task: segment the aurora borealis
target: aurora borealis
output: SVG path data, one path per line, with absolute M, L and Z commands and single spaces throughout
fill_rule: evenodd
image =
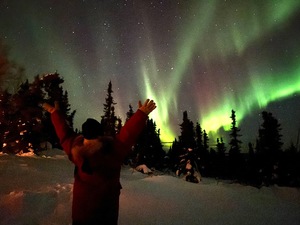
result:
M 139 99 L 152 98 L 157 102 L 158 108 L 152 115 L 160 131 L 162 141 L 169 142 L 179 135 L 183 111 L 188 111 L 189 118 L 195 123 L 198 121 L 203 129 L 210 133 L 210 142 L 213 146 L 216 137 L 223 136 L 230 125 L 231 109 L 235 110 L 244 143 L 254 142 L 261 122 L 260 113 L 264 110 L 272 112 L 281 124 L 283 139 L 288 145 L 291 140 L 296 144 L 297 133 L 300 128 L 300 31 L 299 27 L 300 15 L 300 2 L 296 0 L 233 1 L 227 0 L 178 0 L 153 1 L 147 0 L 72 0 L 59 1 L 55 0 L 28 0 L 24 1 L 12 0 L 1 0 L 0 5 L 0 37 L 11 49 L 9 57 L 25 68 L 27 77 L 31 79 L 36 75 L 58 71 L 65 80 L 64 87 L 68 91 L 72 109 L 77 109 L 75 125 L 79 127 L 86 117 L 93 117 L 100 120 L 108 82 L 112 81 L 117 114 L 124 119 L 130 103 L 135 108 Z

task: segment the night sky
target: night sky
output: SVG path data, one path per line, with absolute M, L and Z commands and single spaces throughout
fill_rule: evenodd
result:
M 101 118 L 109 81 L 112 81 L 113 95 L 116 104 L 116 112 L 124 121 L 130 104 L 136 109 L 138 99 L 153 98 L 159 107 L 151 115 L 160 130 L 162 141 L 173 141 L 180 133 L 179 125 L 182 121 L 183 111 L 187 111 L 189 117 L 195 124 L 198 120 L 203 130 L 210 133 L 210 145 L 214 145 L 217 137 L 223 137 L 225 145 L 229 135 L 224 132 L 230 127 L 232 109 L 236 111 L 236 116 L 242 140 L 245 146 L 250 142 L 255 143 L 259 127 L 262 123 L 261 112 L 265 110 L 272 113 L 281 125 L 283 140 L 288 147 L 292 140 L 296 145 L 300 121 L 300 0 L 249 0 L 245 1 L 229 0 L 164 0 L 158 1 L 142 0 L 27 0 L 0 0 L 0 37 L 10 48 L 10 58 L 26 69 L 26 75 L 31 81 L 35 75 L 58 72 L 65 80 L 64 89 L 68 90 L 71 107 L 76 110 L 75 125 L 80 129 L 81 124 L 88 117 Z

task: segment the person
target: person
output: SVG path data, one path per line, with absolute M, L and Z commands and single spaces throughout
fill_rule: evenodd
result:
M 114 225 L 118 224 L 119 203 L 119 198 L 121 186 L 120 181 L 120 176 L 121 166 L 125 158 L 130 152 L 132 147 L 145 125 L 149 115 L 156 107 L 155 101 L 147 99 L 142 105 L 139 100 L 139 108 L 131 118 L 126 123 L 115 137 L 103 136 L 103 129 L 100 123 L 96 119 L 88 118 L 82 125 L 82 134 L 75 133 L 68 125 L 64 116 L 59 109 L 57 101 L 54 106 L 47 103 L 42 104 L 43 108 L 51 114 L 51 119 L 60 142 L 63 149 L 70 159 L 75 165 L 73 190 L 72 213 L 72 221 L 73 225 L 93 225 L 97 224 L 110 225 Z
M 186 163 L 185 169 L 186 171 L 186 181 L 188 181 L 193 182 L 194 180 L 194 171 L 193 167 L 191 163 L 191 161 L 189 158 Z

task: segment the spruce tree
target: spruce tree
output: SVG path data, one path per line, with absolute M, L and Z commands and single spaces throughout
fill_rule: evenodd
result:
M 222 136 L 219 140 L 219 138 L 217 138 L 217 152 L 218 156 L 220 156 L 222 158 L 226 157 L 225 156 L 226 149 L 225 144 L 223 141 L 223 140 Z
M 208 153 L 209 151 L 209 142 L 208 133 L 207 135 L 206 130 L 204 130 L 203 133 L 203 144 L 204 152 Z
M 158 132 L 156 128 L 156 124 L 152 119 L 148 119 L 145 128 L 139 137 L 135 146 L 135 153 L 137 157 L 137 163 L 138 165 L 145 164 L 149 167 L 160 168 L 162 167 L 163 159 L 165 155 L 165 153 L 162 147 L 162 146 L 159 134 L 159 129 Z
M 131 104 L 129 104 L 129 110 L 126 114 L 126 122 L 133 116 L 134 112 Z
M 198 168 L 202 168 L 201 173 L 203 176 L 207 176 L 208 174 L 209 166 L 210 162 L 209 145 L 209 138 L 207 133 L 206 130 L 203 130 L 203 149 L 201 153 L 200 160 L 200 167 Z
M 73 110 L 71 113 L 71 106 L 69 102 L 68 92 L 67 90 L 65 91 L 64 92 L 61 97 L 60 107 L 63 112 L 65 112 L 67 119 L 69 123 L 69 125 L 73 130 L 74 128 L 74 119 L 76 112 L 76 110 Z
M 223 139 L 221 136 L 220 140 L 218 137 L 217 140 L 217 146 L 216 163 L 215 168 L 216 166 L 216 176 L 219 177 L 223 178 L 227 175 L 226 164 L 226 159 L 225 155 L 226 149 L 225 142 L 224 144 Z
M 244 181 L 245 182 L 248 184 L 250 184 L 256 186 L 258 185 L 258 176 L 257 171 L 258 171 L 256 159 L 254 148 L 252 143 L 250 141 L 248 144 L 248 153 L 247 157 L 245 161 L 245 166 Z
M 46 74 L 42 76 L 36 76 L 35 80 L 33 84 L 39 92 L 41 88 L 43 95 L 42 102 L 46 101 L 47 102 L 53 105 L 56 100 L 59 104 L 60 111 L 65 115 L 69 125 L 73 130 L 73 122 L 76 112 L 76 110 L 71 111 L 71 108 L 69 103 L 68 92 L 63 90 L 62 84 L 64 83 L 64 79 L 60 75 L 58 72 Z M 53 146 L 59 148 L 61 147 L 55 131 L 51 121 L 49 113 L 44 113 L 42 120 L 43 128 L 43 135 L 42 139 L 45 141 L 49 141 Z
M 230 118 L 232 119 L 230 134 L 229 133 L 230 138 L 231 138 L 229 143 L 230 147 L 229 151 L 229 155 L 233 157 L 237 157 L 240 154 L 241 148 L 240 146 L 242 142 L 239 139 L 239 138 L 241 135 L 239 134 L 240 130 L 237 126 L 235 111 L 233 110 L 231 111 L 232 113 Z
M 70 113 L 70 106 L 68 100 L 68 95 L 66 91 L 63 95 L 63 90 L 60 84 L 62 84 L 63 80 L 58 73 L 47 74 L 40 77 L 39 75 L 35 76 L 34 81 L 31 83 L 27 80 L 22 83 L 16 93 L 12 95 L 10 103 L 11 105 L 11 110 L 9 111 L 10 131 L 7 136 L 10 137 L 10 142 L 16 142 L 17 144 L 9 152 L 16 153 L 19 151 L 26 151 L 30 148 L 36 151 L 40 150 L 40 143 L 42 142 L 49 141 L 55 147 L 60 147 L 59 142 L 50 119 L 50 115 L 44 112 L 40 106 L 41 103 L 46 102 L 53 104 L 57 100 L 60 104 L 60 110 L 66 115 L 70 125 L 72 126 L 75 112 Z
M 203 151 L 203 134 L 202 129 L 199 123 L 197 122 L 195 130 L 195 138 L 196 144 L 195 153 L 197 156 L 197 163 L 199 166 L 199 162 L 201 158 Z
M 233 179 L 240 179 L 242 172 L 241 170 L 243 165 L 241 153 L 241 148 L 240 146 L 242 142 L 239 140 L 240 134 L 239 135 L 240 130 L 237 126 L 236 116 L 234 110 L 232 110 L 231 113 L 231 117 L 230 117 L 232 120 L 230 134 L 229 132 L 230 139 L 229 146 L 230 144 L 229 155 L 229 167 L 230 173 Z
M 108 85 L 107 92 L 107 97 L 105 98 L 104 109 L 104 114 L 101 118 L 101 123 L 103 127 L 104 131 L 104 135 L 106 135 L 115 136 L 116 132 L 117 121 L 117 117 L 115 115 L 115 110 L 114 105 L 116 105 L 116 104 L 113 99 L 112 93 L 113 93 L 111 80 Z
M 272 175 L 274 171 L 274 166 L 278 164 L 280 156 L 282 144 L 281 139 L 282 135 L 280 133 L 281 129 L 281 125 L 279 124 L 277 119 L 269 112 L 263 111 L 262 114 L 263 123 L 259 129 L 258 141 L 257 146 L 257 153 L 260 160 L 260 167 L 261 167 L 265 183 L 268 184 L 272 183 Z
M 293 144 L 295 143 L 291 143 L 289 147 L 282 153 L 282 157 L 280 159 L 280 172 L 279 183 L 280 185 L 289 186 L 300 187 L 300 163 L 299 165 L 300 159 L 300 153 L 297 149 L 296 145 Z
M 182 153 L 182 149 L 178 140 L 177 141 L 176 137 L 172 144 L 168 152 L 167 151 L 167 155 L 169 159 L 169 168 L 173 171 L 175 171 L 176 170 L 179 163 L 179 158 Z
M 261 153 L 264 153 L 268 155 L 276 157 L 281 150 L 282 144 L 281 139 L 282 135 L 280 133 L 281 129 L 281 125 L 279 124 L 277 119 L 270 113 L 263 111 L 262 114 L 263 122 L 259 130 L 259 142 L 260 148 L 257 150 Z
M 181 143 L 182 148 L 195 148 L 195 138 L 194 140 L 195 135 L 193 123 L 188 117 L 187 111 L 184 111 L 183 114 L 183 122 L 180 124 L 181 134 L 179 137 L 180 145 Z

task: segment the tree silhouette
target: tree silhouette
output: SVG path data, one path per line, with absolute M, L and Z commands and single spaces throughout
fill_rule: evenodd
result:
M 177 139 L 175 137 L 175 139 L 172 144 L 172 145 L 167 153 L 167 155 L 169 159 L 169 165 L 168 165 L 171 170 L 174 171 L 176 170 L 179 164 L 179 158 L 182 153 L 183 155 L 183 151 L 181 146 Z
M 232 119 L 230 134 L 229 133 L 230 138 L 231 138 L 229 143 L 230 147 L 229 151 L 229 155 L 235 157 L 239 155 L 241 150 L 241 148 L 240 146 L 242 142 L 239 139 L 239 138 L 241 135 L 239 134 L 240 130 L 237 126 L 235 111 L 233 110 L 230 112 L 232 113 L 230 118 Z
M 195 129 L 195 140 L 196 144 L 195 153 L 199 159 L 201 158 L 203 150 L 203 134 L 202 129 L 199 123 L 197 121 Z
M 59 73 L 55 72 L 56 73 L 51 73 L 40 76 L 36 76 L 33 85 L 35 88 L 37 96 L 39 92 L 42 92 L 42 97 L 41 102 L 47 102 L 53 105 L 56 100 L 59 104 L 60 111 L 65 115 L 69 125 L 73 130 L 74 119 L 76 112 L 76 110 L 71 111 L 71 108 L 69 102 L 68 95 L 68 91 L 64 91 L 62 85 L 64 83 L 64 79 L 60 75 Z M 42 139 L 48 141 L 55 147 L 60 147 L 59 141 L 51 121 L 49 113 L 44 113 L 42 120 L 43 128 L 43 135 Z
M 158 168 L 162 168 L 164 156 L 166 155 L 162 147 L 160 136 L 160 131 L 156 127 L 156 123 L 151 119 L 147 119 L 146 125 L 144 129 L 140 135 L 133 149 L 132 154 L 128 157 L 131 162 L 133 167 L 144 164 L 149 167 Z M 129 105 L 129 110 L 126 114 L 126 122 L 130 119 L 134 113 L 133 109 L 131 105 Z
M 263 122 L 260 129 L 259 130 L 259 145 L 261 147 L 257 150 L 261 153 L 265 153 L 268 155 L 272 154 L 274 157 L 279 155 L 278 154 L 281 150 L 282 144 L 281 139 L 282 135 L 280 133 L 281 129 L 281 125 L 279 124 L 277 119 L 273 117 L 272 113 L 269 113 L 263 110 L 262 114 Z
M 224 158 L 225 156 L 226 149 L 225 144 L 223 141 L 223 138 L 217 138 L 217 153 L 220 157 Z
M 116 105 L 116 104 L 113 99 L 112 93 L 113 93 L 111 80 L 108 85 L 107 93 L 107 97 L 105 98 L 104 109 L 104 114 L 101 118 L 101 124 L 103 125 L 104 135 L 115 136 L 115 135 L 117 131 L 117 127 L 119 127 L 117 123 L 118 121 L 117 117 L 115 115 L 115 110 L 114 105 Z
M 203 147 L 205 155 L 209 153 L 209 142 L 208 133 L 207 135 L 206 130 L 204 130 L 203 133 Z
M 58 140 L 50 119 L 50 115 L 44 112 L 40 106 L 40 104 L 46 101 L 53 104 L 55 100 L 59 101 L 61 110 L 66 114 L 70 124 L 72 125 L 75 112 L 70 113 L 70 106 L 68 100 L 68 95 L 66 91 L 63 95 L 63 90 L 61 86 L 63 79 L 56 73 L 52 74 L 47 74 L 41 77 L 39 75 L 35 76 L 34 81 L 31 83 L 27 80 L 22 83 L 15 94 L 11 95 L 2 95 L 4 100 L 5 96 L 9 96 L 9 101 L 7 98 L 4 102 L 9 102 L 9 106 L 3 112 L 6 121 L 5 126 L 9 126 L 5 130 L 1 135 L 2 142 L 5 143 L 5 151 L 16 153 L 20 151 L 27 152 L 30 148 L 37 152 L 40 148 L 40 143 L 44 141 L 50 141 L 55 147 L 59 147 Z M 0 128 L 4 130 L 4 125 Z
M 144 164 L 150 167 L 158 168 L 162 168 L 163 158 L 164 160 L 165 153 L 162 147 L 159 130 L 157 132 L 155 121 L 154 123 L 153 119 L 148 119 L 145 128 L 139 137 L 135 146 L 134 153 L 136 154 L 134 154 L 136 158 L 136 164 L 139 165 Z
M 279 124 L 277 119 L 269 112 L 263 111 L 262 114 L 263 123 L 261 125 L 258 132 L 259 132 L 256 149 L 259 159 L 259 165 L 262 171 L 263 180 L 267 185 L 273 182 L 272 174 L 274 173 L 274 166 L 278 165 L 282 144 L 281 139 L 282 135 L 280 133 L 281 129 L 281 125 Z
M 203 150 L 201 152 L 199 169 L 200 167 L 201 169 L 200 171 L 203 176 L 207 176 L 209 173 L 210 158 L 209 149 L 209 138 L 207 133 L 206 130 L 203 130 Z
M 290 145 L 281 155 L 279 163 L 279 175 L 278 184 L 280 185 L 284 185 L 298 187 L 300 186 L 300 163 L 299 165 L 300 159 L 300 152 L 298 151 L 296 146 L 292 143 Z
M 196 146 L 195 133 L 193 123 L 188 117 L 188 115 L 187 111 L 183 111 L 183 122 L 179 125 L 181 130 L 181 134 L 179 135 L 178 142 L 176 138 L 175 139 L 168 153 L 169 159 L 170 157 L 170 162 L 172 169 L 177 169 L 175 168 L 180 160 L 181 155 L 185 154 L 186 150 L 186 149 L 191 148 L 193 149 L 197 147 Z M 201 134 L 201 129 L 199 124 L 197 136 L 198 135 L 202 135 Z M 202 137 L 198 136 L 198 141 L 200 141 L 201 143 Z
M 239 134 L 240 130 L 237 126 L 235 111 L 233 109 L 231 112 L 231 117 L 230 117 L 232 120 L 230 134 L 229 132 L 230 139 L 229 146 L 230 144 L 229 155 L 229 167 L 230 173 L 233 179 L 237 179 L 240 178 L 241 174 L 242 174 L 241 167 L 243 164 L 241 154 L 241 148 L 240 146 L 242 142 L 238 138 L 242 135 Z
M 215 165 L 216 170 L 216 174 L 218 177 L 225 178 L 228 174 L 226 166 L 226 154 L 225 156 L 226 148 L 224 141 L 223 143 L 223 138 L 217 138 L 217 146 L 216 144 L 217 149 Z
M 126 121 L 127 121 L 133 116 L 134 112 L 131 104 L 129 104 L 129 110 L 126 114 Z
M 179 137 L 179 141 L 183 149 L 184 148 L 193 148 L 196 146 L 195 143 L 195 138 L 194 140 L 195 135 L 193 123 L 188 117 L 187 111 L 184 111 L 183 114 L 183 122 L 180 124 L 181 134 Z
M 21 84 L 18 91 L 10 97 L 10 110 L 5 112 L 8 114 L 7 121 L 9 124 L 9 129 L 6 133 L 4 138 L 5 138 L 6 147 L 5 151 L 10 152 L 16 153 L 20 151 L 28 151 L 28 148 L 37 149 L 39 145 L 39 139 L 41 132 L 41 126 L 39 120 L 42 116 L 42 112 L 38 105 L 39 100 L 39 96 L 35 95 L 31 92 L 31 87 L 27 79 L 26 81 Z

